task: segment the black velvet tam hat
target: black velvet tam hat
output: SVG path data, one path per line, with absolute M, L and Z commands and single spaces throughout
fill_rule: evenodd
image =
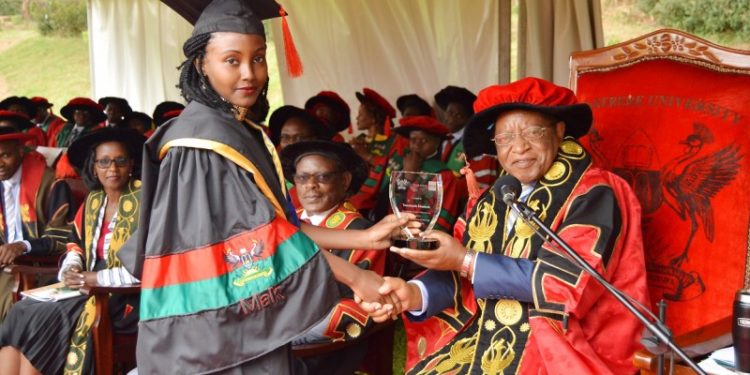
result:
M 310 141 L 299 142 L 288 146 L 283 149 L 280 156 L 285 176 L 289 181 L 293 180 L 296 170 L 297 163 L 304 157 L 308 155 L 319 155 L 337 161 L 344 170 L 350 172 L 352 176 L 351 183 L 347 192 L 352 195 L 357 192 L 367 178 L 369 173 L 369 167 L 366 161 L 359 156 L 352 148 L 349 144 L 322 140 Z
M 124 116 L 125 115 L 133 111 L 126 99 L 119 97 L 115 97 L 109 96 L 107 97 L 103 97 L 98 100 L 99 104 L 106 109 L 106 106 L 111 103 L 119 106 Z
M 404 95 L 398 98 L 396 102 L 397 107 L 403 116 L 405 111 L 408 107 L 415 107 L 419 113 L 416 115 L 427 116 L 434 116 L 434 112 L 431 105 L 426 101 L 417 95 L 415 94 L 410 94 L 408 95 Z

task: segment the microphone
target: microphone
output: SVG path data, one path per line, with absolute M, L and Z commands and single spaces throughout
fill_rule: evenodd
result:
M 518 179 L 511 175 L 505 175 L 507 176 L 500 177 L 495 183 L 493 187 L 495 190 L 496 195 L 500 196 L 505 204 L 509 206 L 513 205 L 519 195 L 521 188 L 521 184 Z

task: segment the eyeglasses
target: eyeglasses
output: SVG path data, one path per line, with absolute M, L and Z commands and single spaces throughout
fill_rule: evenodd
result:
M 126 157 L 117 157 L 119 158 L 111 159 L 107 158 L 95 160 L 96 166 L 101 169 L 107 169 L 114 163 L 116 167 L 124 167 L 129 166 L 130 159 Z
M 545 134 L 547 128 L 535 126 L 526 128 L 519 133 L 500 133 L 491 138 L 498 146 L 506 146 L 511 144 L 515 139 L 518 134 L 524 139 L 528 141 L 535 141 L 541 139 Z
M 341 173 L 337 171 L 335 172 L 330 172 L 310 174 L 295 174 L 293 178 L 295 184 L 304 184 L 308 182 L 312 178 L 316 182 L 320 184 L 328 184 L 333 183 L 336 176 Z

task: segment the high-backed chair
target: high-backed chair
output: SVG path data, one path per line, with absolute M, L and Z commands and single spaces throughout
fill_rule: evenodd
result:
M 697 354 L 731 343 L 730 333 L 733 296 L 737 290 L 747 286 L 747 261 L 750 244 L 750 161 L 750 52 L 726 48 L 677 30 L 664 29 L 606 48 L 572 54 L 570 86 L 581 101 L 591 104 L 595 122 L 585 141 L 596 163 L 615 172 L 629 182 L 640 200 L 648 277 L 652 306 L 662 299 L 667 301 L 667 323 L 683 345 L 710 343 L 692 351 Z

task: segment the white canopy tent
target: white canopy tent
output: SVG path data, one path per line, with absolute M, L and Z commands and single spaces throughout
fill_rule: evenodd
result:
M 510 0 L 287 0 L 281 2 L 289 13 L 288 20 L 306 72 L 302 77 L 290 79 L 284 70 L 283 47 L 278 45 L 284 103 L 300 106 L 311 96 L 322 90 L 335 90 L 357 111 L 355 92 L 367 87 L 374 89 L 393 102 L 401 94 L 416 93 L 431 102 L 434 93 L 447 85 L 463 86 L 475 91 L 494 83 L 508 81 L 510 74 Z M 127 98 L 134 109 L 149 112 L 159 101 L 181 99 L 175 87 L 178 79 L 177 67 L 184 58 L 181 47 L 193 28 L 171 9 L 156 0 L 89 0 L 89 25 L 93 94 L 96 98 L 104 96 L 121 96 Z M 534 75 L 553 80 L 560 84 L 567 83 L 568 56 L 573 51 L 602 46 L 599 0 L 530 0 L 520 2 L 519 23 L 519 71 L 522 75 Z M 268 36 L 280 35 L 280 21 L 276 19 L 267 23 Z

